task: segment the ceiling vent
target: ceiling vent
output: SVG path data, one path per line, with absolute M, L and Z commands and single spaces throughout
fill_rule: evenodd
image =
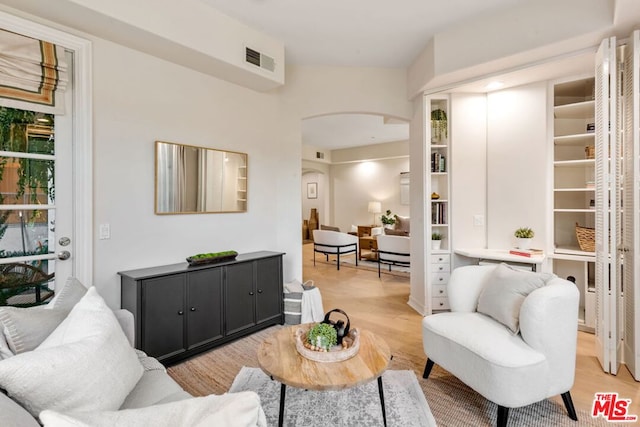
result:
M 252 49 L 246 46 L 245 57 L 245 62 L 249 63 L 271 72 L 275 72 L 275 62 L 274 58 L 268 56 L 262 53 Z

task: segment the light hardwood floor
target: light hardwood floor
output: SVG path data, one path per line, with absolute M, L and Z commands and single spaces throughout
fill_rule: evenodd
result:
M 303 249 L 303 280 L 312 280 L 320 288 L 325 311 L 335 308 L 341 308 L 349 315 L 352 325 L 368 329 L 382 336 L 388 343 L 392 351 L 400 351 L 410 357 L 417 366 L 424 366 L 426 358 L 422 348 L 421 321 L 423 317 L 407 305 L 409 293 L 409 279 L 384 274 L 380 280 L 376 272 L 344 266 L 338 272 L 335 266 L 318 262 L 314 268 L 313 261 L 313 244 L 304 244 Z M 576 367 L 576 378 L 571 393 L 576 407 L 590 412 L 595 392 L 617 392 L 620 398 L 633 399 L 629 412 L 640 416 L 640 383 L 633 380 L 626 367 L 622 366 L 617 376 L 604 374 L 594 353 L 594 335 L 579 331 Z M 561 397 L 555 397 L 561 404 Z M 318 254 L 316 259 L 323 257 Z

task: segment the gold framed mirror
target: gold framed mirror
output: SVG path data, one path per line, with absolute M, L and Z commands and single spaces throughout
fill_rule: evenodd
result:
M 155 160 L 155 213 L 160 215 L 171 214 L 218 213 L 247 212 L 248 168 L 248 155 L 244 153 L 160 141 L 156 141 Z

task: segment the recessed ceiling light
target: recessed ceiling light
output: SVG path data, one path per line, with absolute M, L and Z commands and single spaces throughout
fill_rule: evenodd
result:
M 496 90 L 501 88 L 504 86 L 504 82 L 500 81 L 493 81 L 486 85 L 486 89 L 489 90 Z

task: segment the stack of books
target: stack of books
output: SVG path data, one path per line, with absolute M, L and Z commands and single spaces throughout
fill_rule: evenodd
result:
M 544 251 L 541 249 L 524 249 L 514 248 L 509 251 L 510 254 L 515 255 L 522 256 L 526 257 L 539 256 L 544 254 Z

